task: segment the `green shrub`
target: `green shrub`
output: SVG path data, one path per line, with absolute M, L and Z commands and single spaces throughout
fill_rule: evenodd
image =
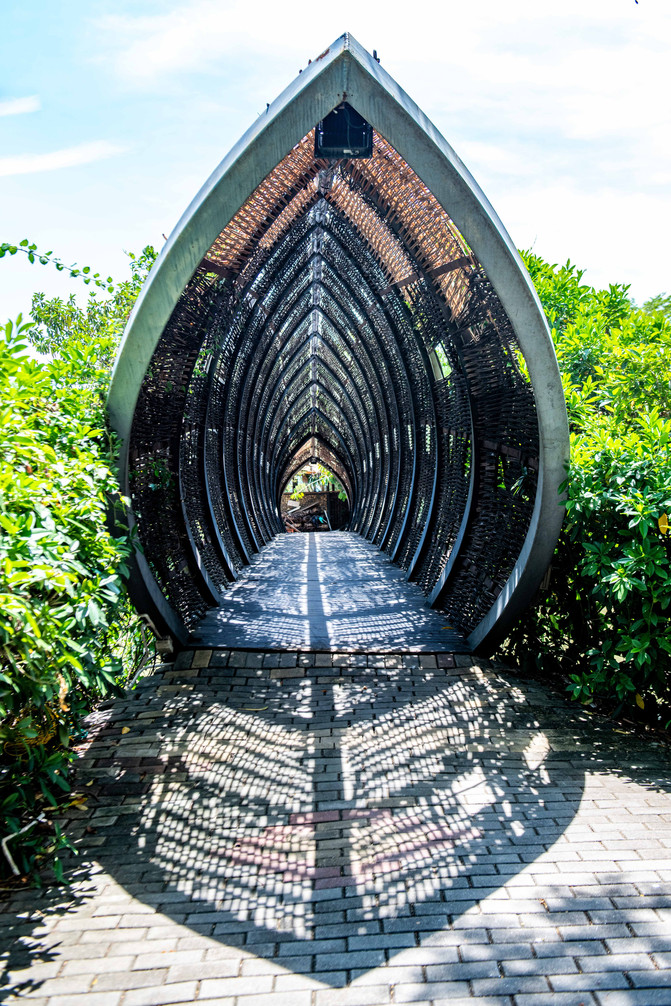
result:
M 582 274 L 569 264 L 558 269 L 527 253 L 525 259 L 548 316 L 564 381 L 571 432 L 571 459 L 567 482 L 567 514 L 554 560 L 550 588 L 514 628 L 500 653 L 531 669 L 563 674 L 574 697 L 586 703 L 599 696 L 613 707 L 644 710 L 648 720 L 667 726 L 671 713 L 671 545 L 667 521 L 671 511 L 671 328 L 667 298 L 659 298 L 640 309 L 628 299 L 628 287 L 614 286 L 603 292 L 581 284 Z
M 124 530 L 110 526 L 111 501 L 118 495 L 115 462 L 118 444 L 106 425 L 105 402 L 110 367 L 118 339 L 153 253 L 148 248 L 134 265 L 131 281 L 114 288 L 111 298 L 92 292 L 85 307 L 36 294 L 33 303 L 34 322 L 7 324 L 0 332 L 0 711 L 0 803 L 3 834 L 16 833 L 39 817 L 27 832 L 10 840 L 9 848 L 18 869 L 27 874 L 67 839 L 51 827 L 51 815 L 69 801 L 68 769 L 72 742 L 81 735 L 81 720 L 98 698 L 114 692 L 134 673 L 146 648 L 141 626 L 127 598 L 123 581 L 130 544 Z M 9 863 L 0 856 L 0 877 L 10 871 Z M 36 360 L 35 349 L 49 357 Z

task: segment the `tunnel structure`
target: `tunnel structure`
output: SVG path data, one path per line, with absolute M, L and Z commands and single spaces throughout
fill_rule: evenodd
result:
M 222 604 L 228 587 L 272 538 L 284 532 L 279 503 L 283 487 L 305 463 L 318 461 L 338 477 L 348 496 L 350 527 L 387 554 L 461 633 L 465 648 L 484 651 L 531 599 L 549 564 L 563 514 L 559 495 L 568 449 L 567 423 L 559 373 L 544 315 L 518 254 L 487 200 L 449 145 L 380 65 L 347 34 L 304 69 L 225 158 L 179 222 L 147 279 L 119 350 L 108 402 L 111 423 L 121 437 L 121 481 L 137 543 L 131 578 L 131 595 L 158 633 L 184 644 L 206 611 Z

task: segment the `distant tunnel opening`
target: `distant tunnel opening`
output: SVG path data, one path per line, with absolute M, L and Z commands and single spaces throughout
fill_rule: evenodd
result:
M 351 514 L 350 501 L 346 487 L 336 474 L 320 461 L 320 446 L 316 438 L 311 438 L 311 452 L 309 461 L 302 460 L 297 466 L 294 459 L 291 476 L 284 486 L 280 498 L 280 514 L 284 530 L 288 533 L 315 531 L 325 532 L 349 528 Z

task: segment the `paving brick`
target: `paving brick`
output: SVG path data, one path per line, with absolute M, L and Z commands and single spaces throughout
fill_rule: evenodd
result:
M 82 930 L 80 938 L 80 942 L 101 945 L 105 943 L 128 943 L 128 941 L 133 941 L 131 945 L 137 947 L 142 940 L 146 939 L 147 933 L 147 928 L 140 928 L 107 929 L 103 931 L 94 930 L 90 930 L 88 924 L 88 919 L 84 925 L 81 921 L 78 928 Z M 128 948 L 124 947 L 124 953 L 128 954 Z
M 436 654 L 419 654 L 419 663 L 420 667 L 425 668 L 436 668 L 437 666 Z
M 63 964 L 61 974 L 65 976 L 82 974 L 101 975 L 110 972 L 127 972 L 133 964 L 134 957 L 129 956 L 107 957 L 100 957 L 95 948 L 90 948 L 92 952 L 89 956 L 68 960 Z
M 243 996 L 255 994 L 269 994 L 273 985 L 273 975 L 255 975 L 253 976 L 216 979 L 207 979 L 201 982 L 199 999 L 209 999 L 227 996 Z
M 389 959 L 389 966 L 395 969 L 399 966 L 408 967 L 406 966 L 423 967 L 428 965 L 457 964 L 459 960 L 459 949 L 454 946 L 436 946 L 420 945 L 403 950 Z M 396 978 L 396 969 L 393 974 Z
M 186 649 L 178 653 L 172 666 L 175 671 L 191 668 L 194 655 L 194 651 Z
M 422 1001 L 432 1002 L 438 999 L 445 998 L 451 1002 L 455 997 L 466 997 L 469 993 L 469 984 L 464 981 L 456 981 L 452 982 L 433 982 L 420 985 L 416 983 L 394 985 L 394 1003 L 415 1003 L 419 997 L 423 997 Z
M 628 976 L 631 981 L 637 987 L 653 987 L 660 986 L 668 988 L 671 987 L 668 972 L 646 968 L 645 970 L 639 970 L 629 969 Z
M 586 939 L 592 939 L 596 938 L 602 940 L 610 941 L 615 938 L 626 938 L 631 935 L 627 925 L 623 922 L 615 924 L 609 924 L 574 926 L 559 926 L 557 931 L 562 939 L 567 942 L 574 941 L 582 941 Z
M 343 939 L 332 939 L 328 940 L 321 940 L 301 941 L 281 943 L 279 947 L 279 960 L 286 956 L 295 956 L 303 954 L 318 954 L 320 955 L 342 953 L 346 951 L 346 941 Z
M 487 978 L 475 979 L 471 982 L 474 996 L 487 995 L 513 995 L 518 996 L 525 992 L 544 992 L 549 995 L 549 985 L 544 975 L 541 973 L 533 976 L 511 976 L 495 978 Z
M 352 936 L 347 939 L 347 951 L 366 950 L 372 950 L 384 948 L 397 949 L 411 947 L 415 947 L 415 941 L 414 934 L 410 933 L 387 933 L 383 934 L 375 934 L 360 936 Z M 343 931 L 342 925 L 327 928 Z
M 209 665 L 210 668 L 223 668 L 228 666 L 230 654 L 228 650 L 213 650 Z
M 278 974 L 275 979 L 274 991 L 285 992 L 293 990 L 305 991 L 320 990 L 326 986 L 343 987 L 347 986 L 347 972 L 323 972 L 318 975 L 295 973 L 290 972 Z
M 481 944 L 487 945 L 498 941 L 505 931 L 501 930 L 490 932 L 484 928 L 468 929 L 468 934 L 466 940 L 463 931 L 447 929 L 428 934 L 422 938 L 422 946 L 459 946 Z M 510 942 L 515 935 L 510 932 Z
M 129 990 L 134 989 L 153 988 L 164 984 L 168 976 L 167 968 L 160 969 L 156 968 L 149 971 L 113 972 L 102 974 L 96 979 L 96 990 Z
M 596 939 L 590 940 L 552 941 L 547 943 L 533 942 L 533 953 L 540 958 L 567 956 L 574 958 L 580 956 L 605 956 L 608 952 L 604 941 Z
M 131 941 L 121 940 L 110 943 L 107 952 L 100 948 L 100 953 L 106 952 L 109 958 L 118 956 L 135 958 L 141 952 L 159 953 L 175 950 L 178 946 L 178 938 L 176 934 L 168 938 L 149 940 L 145 937 L 140 941 Z M 81 944 L 78 949 L 90 949 L 95 952 L 97 945 Z M 174 932 L 174 928 L 169 931 Z
M 628 925 L 636 936 L 642 937 L 668 938 L 670 932 L 668 924 L 657 922 L 651 923 L 634 921 Z
M 123 1001 L 123 1006 L 171 1006 L 178 1003 L 192 1002 L 196 999 L 197 981 L 193 981 L 139 989 L 126 992 Z
M 20 968 L 9 966 L 5 971 L 6 959 L 0 963 L 0 978 L 5 986 L 9 988 L 20 988 L 26 985 L 30 987 L 40 987 L 41 982 L 47 979 L 55 978 L 61 969 L 61 961 L 45 961 L 34 963 L 28 968 Z M 80 972 L 70 972 L 62 977 L 66 977 L 71 974 Z M 92 970 L 89 962 L 89 972 Z
M 511 960 L 519 962 L 525 959 L 535 960 L 534 950 L 532 944 L 517 943 L 509 944 L 500 943 L 493 945 L 487 941 L 481 944 L 466 944 L 459 947 L 459 952 L 463 961 L 482 961 L 495 960 L 500 962 Z M 534 964 L 536 971 L 538 966 Z
M 537 958 L 520 960 L 508 960 L 502 961 L 502 971 L 505 976 L 532 975 L 541 973 L 547 976 L 552 975 L 577 973 L 578 969 L 572 957 L 543 957 L 540 962 Z
M 377 1006 L 391 1001 L 391 991 L 388 985 L 377 984 L 372 986 L 353 985 L 351 988 L 318 990 L 314 994 L 314 1006 Z
M 625 975 L 618 971 L 601 970 L 584 974 L 564 975 L 552 975 L 549 979 L 554 991 L 594 991 L 602 989 L 609 989 L 628 988 L 630 984 Z
M 47 979 L 39 985 L 40 994 L 50 997 L 83 994 L 89 990 L 94 974 L 90 971 L 86 974 L 71 975 L 61 978 L 56 977 Z
M 273 1006 L 311 1006 L 312 1002 L 312 992 L 305 990 L 281 991 L 275 990 L 269 996 L 267 993 L 246 995 L 242 996 L 239 1001 L 240 1006 Z
M 582 971 L 586 972 L 603 970 L 628 971 L 634 970 L 654 969 L 654 965 L 647 953 L 615 953 L 604 957 L 579 957 L 578 962 Z
M 367 969 L 373 968 L 385 963 L 385 950 L 369 950 L 367 951 L 354 951 L 347 953 L 320 953 L 317 957 L 315 963 L 315 971 L 350 970 L 358 968 Z
M 512 998 L 508 996 L 480 996 L 476 998 L 457 995 L 458 996 L 447 998 L 437 998 L 432 1001 L 431 1006 L 511 1006 L 512 1002 Z
M 427 981 L 430 982 L 470 980 L 476 978 L 499 977 L 499 970 L 496 960 L 478 961 L 429 965 L 425 967 Z
M 632 989 L 612 991 L 599 991 L 598 996 L 599 1006 L 671 1006 L 671 987 L 654 989 Z
M 138 955 L 133 965 L 133 969 L 146 970 L 155 968 L 174 967 L 179 965 L 192 966 L 197 966 L 202 959 L 204 953 L 203 949 L 184 950 L 180 951 L 170 950 L 158 952 L 153 952 L 152 942 L 145 942 L 140 949 L 141 951 Z
M 193 668 L 207 668 L 209 664 L 212 654 L 212 649 L 195 650 L 191 666 Z
M 92 991 L 80 995 L 74 994 L 59 995 L 53 996 L 44 1001 L 50 1006 L 78 1006 L 81 1002 L 81 1006 L 117 1006 L 121 1001 L 122 993 L 117 991 L 103 992 L 98 992 Z M 31 997 L 26 1000 L 32 1006 L 36 1006 L 36 1001 Z
M 591 993 L 583 991 L 577 992 L 545 992 L 534 994 L 525 993 L 514 996 L 515 1006 L 590 1006 L 597 1001 Z M 479 1000 L 476 1000 L 477 1006 L 480 1006 Z

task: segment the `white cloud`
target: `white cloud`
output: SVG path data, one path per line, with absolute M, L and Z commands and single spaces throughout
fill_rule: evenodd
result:
M 105 59 L 112 65 L 119 81 L 130 87 L 163 91 L 183 87 L 185 74 L 210 74 L 209 94 L 235 94 L 242 105 L 246 98 L 270 100 L 288 80 L 286 66 L 299 67 L 348 27 L 367 49 L 378 48 L 383 63 L 451 139 L 450 126 L 473 142 L 482 140 L 510 150 L 517 140 L 540 141 L 546 150 L 563 147 L 563 162 L 572 143 L 619 142 L 625 177 L 631 177 L 630 157 L 651 171 L 665 173 L 663 162 L 671 160 L 671 65 L 667 56 L 671 38 L 671 7 L 666 0 L 645 0 L 645 5 L 635 5 L 632 0 L 563 0 L 562 4 L 539 5 L 537 0 L 519 0 L 513 5 L 496 0 L 473 0 L 468 4 L 450 0 L 420 2 L 417 19 L 407 22 L 407 5 L 396 0 L 342 1 L 335 14 L 331 5 L 316 5 L 308 18 L 287 20 L 286 9 L 270 0 L 256 0 L 251 20 L 249 4 L 241 0 L 173 0 L 154 15 L 121 13 L 97 21 L 98 35 L 107 45 Z M 426 31 L 426 23 L 436 24 L 436 31 Z M 514 156 L 524 158 L 521 147 Z
M 470 170 L 478 177 L 485 173 L 502 175 L 511 179 L 517 179 L 534 176 L 537 172 L 538 168 L 537 162 L 530 159 L 515 145 L 507 144 L 503 141 L 497 143 L 480 140 L 462 139 L 458 146 L 458 153 Z
M 0 102 L 0 117 L 6 116 L 26 114 L 39 111 L 41 110 L 41 103 L 38 95 L 33 95 L 20 98 L 8 99 Z
M 246 0 L 171 0 L 156 14 L 120 13 L 97 19 L 99 37 L 104 39 L 119 75 L 141 81 L 185 71 L 203 71 L 206 65 L 220 60 L 223 69 L 232 55 L 238 61 L 251 60 L 250 71 L 255 70 L 269 51 L 285 57 L 300 54 L 299 67 L 347 28 L 365 47 L 379 49 L 384 65 L 420 59 L 448 91 L 458 84 L 459 71 L 470 71 L 486 85 L 512 82 L 541 87 L 570 65 L 575 51 L 590 55 L 604 50 L 615 55 L 627 47 L 634 56 L 634 62 L 620 61 L 614 73 L 606 66 L 607 77 L 636 89 L 636 71 L 642 69 L 635 53 L 642 46 L 665 62 L 671 18 L 667 0 L 645 0 L 645 7 L 637 10 L 632 0 L 565 0 L 561 4 L 539 5 L 537 0 L 520 0 L 510 5 L 497 0 L 472 0 L 468 5 L 455 0 L 420 0 L 413 19 L 409 21 L 407 4 L 398 0 L 369 0 L 368 4 L 346 0 L 337 5 L 313 5 L 308 18 L 291 18 L 275 0 L 256 0 L 252 8 Z M 581 86 L 583 82 L 567 73 L 561 82 L 568 92 Z
M 24 154 L 0 158 L 0 177 L 50 171 L 92 163 L 122 153 L 125 149 L 105 141 L 96 141 L 42 154 Z
M 190 2 L 173 5 L 172 9 L 155 15 L 108 15 L 98 22 L 102 35 L 110 41 L 113 52 L 113 62 L 119 77 L 138 83 L 151 83 L 161 77 L 185 71 L 202 70 L 205 64 L 217 59 L 226 59 L 233 52 L 254 50 L 254 32 L 258 29 L 257 52 L 264 47 L 262 24 L 264 19 L 255 7 L 253 21 L 250 26 L 249 7 L 242 3 L 222 3 L 215 0 L 192 0 Z

